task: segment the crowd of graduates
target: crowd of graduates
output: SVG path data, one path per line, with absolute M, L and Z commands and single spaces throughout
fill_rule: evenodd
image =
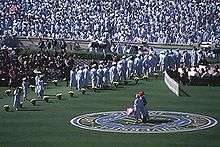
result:
M 197 67 L 198 65 L 205 64 L 207 58 L 214 58 L 216 55 L 209 51 L 199 50 L 194 49 L 191 51 L 168 50 L 157 52 L 154 48 L 150 48 L 145 52 L 139 51 L 136 55 L 125 55 L 121 57 L 119 56 L 108 61 L 90 61 L 82 62 L 77 64 L 75 63 L 78 59 L 76 60 L 73 55 L 67 54 L 67 51 L 63 50 L 60 53 L 56 52 L 52 55 L 50 52 L 42 50 L 36 53 L 25 54 L 21 54 L 13 50 L 4 50 L 1 55 L 0 76 L 1 84 L 5 84 L 16 87 L 21 84 L 22 78 L 26 77 L 30 80 L 31 84 L 34 84 L 34 77 L 36 76 L 36 72 L 41 72 L 44 76 L 45 79 L 55 80 L 66 79 L 67 83 L 72 87 L 76 87 L 79 91 L 81 87 L 86 87 L 91 84 L 95 87 L 103 87 L 103 84 L 110 84 L 114 82 L 123 81 L 129 79 L 133 77 L 137 77 L 148 76 L 153 74 L 159 70 L 161 71 L 170 70 L 178 70 L 178 68 L 182 68 L 183 70 L 188 69 L 192 67 Z
M 216 0 L 188 0 L 184 1 L 176 0 L 109 0 L 105 1 L 97 0 L 56 0 L 52 1 L 48 0 L 9 0 L 0 2 L 0 36 L 5 35 L 12 34 L 20 36 L 50 37 L 55 38 L 66 38 L 81 39 L 98 40 L 109 39 L 117 41 L 144 41 L 166 43 L 185 43 L 187 44 L 205 42 L 219 43 L 220 23 L 220 3 Z
M 131 79 L 150 76 L 159 71 L 163 72 L 168 71 L 171 76 L 179 82 L 184 84 L 199 85 L 219 84 L 220 74 L 220 70 L 219 66 L 211 66 L 207 64 L 206 57 L 214 58 L 214 54 L 208 51 L 194 49 L 191 51 L 186 50 L 182 51 L 176 50 L 157 51 L 153 48 L 147 48 L 146 50 L 133 46 L 125 45 L 121 43 L 109 44 L 109 48 L 101 48 L 101 52 L 105 53 L 108 52 L 115 54 L 126 54 L 115 58 L 109 61 L 88 61 L 77 64 L 74 56 L 69 55 L 65 49 L 67 45 L 64 40 L 58 43 L 56 40 L 69 38 L 74 39 L 86 39 L 92 42 L 109 42 L 113 41 L 140 42 L 150 42 L 167 43 L 188 44 L 206 42 L 210 42 L 218 45 L 220 41 L 220 3 L 215 0 L 188 0 L 184 1 L 176 0 L 111 0 L 107 1 L 95 0 L 9 0 L 0 2 L 0 43 L 8 37 L 25 36 L 40 37 L 52 37 L 53 41 L 44 42 L 40 40 L 39 49 L 50 49 L 58 46 L 62 49 L 61 53 L 55 52 L 55 54 L 42 50 L 37 53 L 24 54 L 20 54 L 19 50 L 11 49 L 7 47 L 0 51 L 0 84 L 15 87 L 14 96 L 14 107 L 18 110 L 20 106 L 21 92 L 25 101 L 30 85 L 34 85 L 36 94 L 39 99 L 44 97 L 45 82 L 65 79 L 66 83 L 72 90 L 79 90 L 90 87 L 94 89 L 98 88 L 101 89 L 107 85 L 111 85 Z M 94 44 L 90 46 L 89 51 L 95 52 L 99 52 L 100 47 L 93 47 Z M 10 41 L 9 45 L 18 44 L 14 41 Z M 22 89 L 17 87 L 22 86 Z
M 66 83 L 72 90 L 82 90 L 90 87 L 93 89 L 101 89 L 106 86 L 110 86 L 116 83 L 125 82 L 132 79 L 151 76 L 158 72 L 170 71 L 174 78 L 185 84 L 195 81 L 195 77 L 209 79 L 208 83 L 210 83 L 212 77 L 213 78 L 218 81 L 220 77 L 220 70 L 217 65 L 214 69 L 207 64 L 206 58 L 213 58 L 216 56 L 211 51 L 201 50 L 194 49 L 190 51 L 184 50 L 185 51 L 175 50 L 160 50 L 159 52 L 155 49 L 150 47 L 144 53 L 140 50 L 137 54 L 129 55 L 117 56 L 110 60 L 93 60 L 76 64 L 77 59 L 75 59 L 73 55 L 67 54 L 67 50 L 62 50 L 60 53 L 56 52 L 52 55 L 50 52 L 41 50 L 36 53 L 24 54 L 20 53 L 15 50 L 4 50 L 1 55 L 0 76 L 1 84 L 5 83 L 7 85 L 14 87 L 22 86 L 24 96 L 22 97 L 25 99 L 30 85 L 34 85 L 36 94 L 39 99 L 43 99 L 45 86 L 44 83 L 53 81 L 54 80 L 59 81 L 65 79 Z M 198 67 L 202 64 L 204 67 L 200 68 Z M 19 89 L 15 92 L 20 93 Z

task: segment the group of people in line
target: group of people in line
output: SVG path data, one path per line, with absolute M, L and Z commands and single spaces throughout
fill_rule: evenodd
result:
M 25 71 L 23 74 L 21 83 L 16 86 L 20 86 L 22 82 L 23 88 L 24 98 L 26 98 L 27 93 L 29 85 L 31 84 L 35 85 L 35 92 L 39 98 L 43 98 L 44 92 L 44 83 L 49 80 L 53 80 L 54 78 L 58 80 L 65 78 L 69 86 L 73 89 L 80 90 L 87 87 L 98 88 L 102 89 L 106 85 L 114 84 L 114 82 L 121 82 L 137 77 L 149 76 L 153 74 L 159 70 L 163 72 L 167 70 L 176 70 L 180 68 L 188 68 L 192 67 L 197 66 L 202 63 L 206 57 L 214 57 L 214 54 L 208 51 L 193 49 L 195 50 L 189 51 L 186 50 L 182 51 L 177 50 L 175 51 L 171 50 L 161 51 L 158 53 L 155 49 L 151 48 L 146 52 L 141 52 L 135 55 L 125 55 L 112 61 L 95 61 L 90 63 L 75 65 L 75 61 L 73 58 L 58 54 L 54 57 L 46 53 L 31 54 L 30 56 L 24 55 L 12 55 L 13 58 L 5 58 L 5 62 L 14 68 L 19 67 L 18 64 Z M 17 76 L 15 71 L 13 72 L 9 72 L 9 75 L 12 75 L 9 81 L 13 81 Z M 34 65 L 35 68 L 31 69 L 33 68 L 29 65 Z M 51 78 L 50 74 L 56 75 Z M 10 60 L 12 59 L 18 59 L 16 60 Z
M 102 61 L 96 64 L 94 64 L 89 67 L 88 65 L 73 67 L 70 72 L 70 87 L 74 87 L 78 90 L 87 87 L 92 84 L 92 88 L 101 88 L 105 85 L 111 84 L 115 82 L 120 82 L 129 79 L 133 77 L 139 77 L 148 76 L 153 74 L 158 71 L 158 65 L 160 71 L 175 70 L 181 67 L 188 68 L 196 66 L 204 62 L 206 57 L 214 58 L 214 54 L 199 50 L 194 49 L 190 52 L 186 50 L 182 51 L 177 50 L 175 51 L 171 50 L 161 51 L 159 55 L 155 50 L 151 49 L 150 48 L 149 52 L 136 54 L 135 56 L 122 56 L 122 58 L 117 61 L 111 62 L 112 63 Z
M 28 100 L 27 96 L 28 96 L 29 91 L 30 87 L 30 83 L 28 77 L 25 77 L 22 79 L 22 83 L 21 87 L 16 87 L 13 96 L 14 94 L 13 104 L 13 108 L 14 106 L 15 110 L 19 110 L 22 106 L 23 102 L 26 100 Z M 44 93 L 44 87 L 45 81 L 43 76 L 42 74 L 41 76 L 39 72 L 35 73 L 37 74 L 35 78 L 35 84 L 34 89 L 35 87 L 35 93 L 39 99 L 43 99 Z
M 148 105 L 147 107 L 148 101 L 147 103 L 147 98 L 143 90 L 141 90 L 136 94 L 134 99 L 132 102 L 132 107 L 127 109 L 126 113 L 127 113 L 128 116 L 131 116 L 135 118 L 135 123 L 147 123 L 147 122 L 150 118 L 148 110 Z M 13 107 L 18 111 L 22 106 L 24 100 L 27 100 L 27 97 L 29 85 L 28 79 L 24 78 L 22 83 L 22 87 L 17 87 L 14 92 Z M 44 83 L 43 78 L 38 71 L 36 78 L 35 76 L 36 83 L 35 92 L 38 96 L 40 98 L 42 98 L 44 93 Z M 22 92 L 23 93 L 23 97 L 22 94 Z M 23 92 L 22 91 L 23 89 Z

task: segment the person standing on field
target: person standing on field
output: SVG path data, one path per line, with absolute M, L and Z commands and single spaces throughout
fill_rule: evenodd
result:
M 44 95 L 44 83 L 43 76 L 41 76 L 39 80 L 37 89 L 38 97 L 38 98 L 42 99 Z
M 28 92 L 29 82 L 27 77 L 23 78 L 22 82 L 23 96 L 23 100 L 27 100 L 27 96 Z
M 16 111 L 18 111 L 20 107 L 21 93 L 21 89 L 18 87 L 17 87 L 14 92 L 13 106 L 14 107 Z
M 70 87 L 72 90 L 75 86 L 76 88 L 76 69 L 74 68 L 72 68 L 70 72 L 70 81 L 69 85 L 70 83 Z
M 140 92 L 137 94 L 136 95 L 133 106 L 134 112 L 134 116 L 137 122 L 138 122 L 139 119 L 141 119 L 143 123 L 146 123 L 149 118 L 149 116 L 147 108 L 145 107 L 147 103 L 143 92 Z
M 96 64 L 94 64 L 93 63 L 92 68 L 90 71 L 90 75 L 91 79 L 92 89 L 95 89 L 96 87 L 97 79 L 97 75 Z

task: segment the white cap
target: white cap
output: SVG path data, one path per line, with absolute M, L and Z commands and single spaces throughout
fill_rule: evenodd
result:
M 94 64 L 93 63 L 92 68 L 96 67 L 96 64 Z
M 112 65 L 116 65 L 117 63 L 116 62 L 112 62 Z
M 41 74 L 41 72 L 37 70 L 34 70 L 34 73 L 37 74 Z

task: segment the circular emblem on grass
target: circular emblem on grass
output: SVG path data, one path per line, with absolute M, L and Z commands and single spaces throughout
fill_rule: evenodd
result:
M 211 117 L 197 114 L 179 112 L 159 111 L 151 111 L 149 112 L 150 118 L 147 123 L 136 123 L 135 119 L 131 116 L 128 116 L 125 111 L 116 111 L 112 112 L 103 112 L 87 114 L 79 116 L 74 118 L 70 121 L 73 125 L 84 129 L 100 131 L 108 132 L 131 133 L 159 133 L 180 132 L 200 130 L 212 127 L 216 125 L 217 124 L 217 120 Z

